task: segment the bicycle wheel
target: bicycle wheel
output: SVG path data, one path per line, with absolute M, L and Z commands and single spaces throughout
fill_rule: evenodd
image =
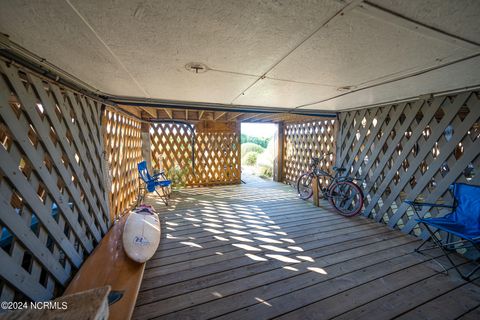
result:
M 333 184 L 329 189 L 329 201 L 338 212 L 343 215 L 348 217 L 353 216 L 359 214 L 363 206 L 363 199 L 362 192 L 359 186 L 358 186 L 352 182 L 346 181 L 341 181 Z
M 312 179 L 313 177 L 311 173 L 304 173 L 298 178 L 297 183 L 297 190 L 298 194 L 301 199 L 306 200 L 313 196 L 313 191 L 311 185 Z

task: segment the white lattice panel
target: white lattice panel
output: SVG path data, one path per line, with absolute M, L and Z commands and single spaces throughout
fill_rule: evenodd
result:
M 365 179 L 363 187 L 366 195 L 364 214 L 407 233 L 413 232 L 419 236 L 422 232 L 416 225 L 411 209 L 402 201 L 415 198 L 429 202 L 438 202 L 452 203 L 452 198 L 448 188 L 452 182 L 461 182 L 478 184 L 480 180 L 478 172 L 480 168 L 480 101 L 478 92 L 465 92 L 455 95 L 443 96 L 428 100 L 421 100 L 386 106 L 341 113 L 340 118 L 337 164 L 347 167 L 353 176 Z M 429 214 L 438 215 L 444 213 L 433 210 Z
M 60 293 L 72 274 L 101 239 L 110 225 L 109 213 L 103 178 L 104 170 L 101 158 L 103 147 L 101 131 L 101 104 L 97 101 L 0 61 L 0 218 L 1 246 L 0 250 L 1 264 L 1 300 L 48 299 Z
M 202 130 L 194 134 L 192 129 L 189 125 L 174 123 L 171 124 L 165 123 L 159 124 L 152 124 L 150 132 L 152 155 L 152 160 L 154 168 L 161 168 L 167 171 L 174 166 L 181 168 L 187 168 L 188 172 L 183 178 L 183 183 L 189 186 L 201 186 L 223 184 L 232 184 L 240 182 L 240 134 L 235 130 L 227 130 L 212 132 Z M 195 152 L 195 171 L 192 165 L 192 153 Z M 194 139 L 194 152 L 192 148 L 192 139 Z
M 335 136 L 336 132 L 335 123 L 335 119 L 329 120 L 321 120 L 299 123 L 286 123 L 284 127 L 284 143 L 285 147 L 284 162 L 284 176 L 287 183 L 296 183 L 296 181 L 301 174 L 309 169 L 309 165 L 311 161 L 311 157 L 324 157 L 320 164 L 320 168 L 326 171 L 331 171 L 335 160 Z M 327 182 L 322 180 L 322 184 Z

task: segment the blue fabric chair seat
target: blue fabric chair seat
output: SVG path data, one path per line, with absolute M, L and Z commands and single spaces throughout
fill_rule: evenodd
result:
M 462 238 L 471 240 L 480 237 L 480 186 L 459 183 L 453 184 L 455 202 L 453 211 L 443 217 L 437 218 L 429 218 L 419 219 L 419 221 L 430 225 L 445 231 L 453 233 Z
M 455 235 L 459 237 L 464 238 L 476 242 L 480 242 L 480 234 L 474 232 L 472 233 L 470 229 L 465 228 L 465 226 L 457 224 L 452 218 L 446 216 L 441 218 L 432 218 L 416 219 L 417 222 L 421 222 L 430 225 L 435 228 L 442 230 Z M 451 217 L 451 214 L 447 215 Z
M 458 272 L 463 278 L 468 280 L 476 271 L 480 269 L 480 266 L 476 268 L 467 275 L 463 275 L 448 255 L 448 252 L 445 250 L 449 244 L 444 242 L 436 235 L 436 231 L 441 230 L 458 237 L 464 241 L 470 242 L 473 247 L 480 251 L 480 186 L 461 183 L 456 183 L 452 185 L 453 189 L 454 202 L 453 206 L 429 203 L 420 203 L 410 200 L 404 201 L 414 208 L 415 213 L 418 217 L 417 221 L 425 226 L 436 246 L 442 249 L 445 255 Z M 418 216 L 417 207 L 425 207 L 448 207 L 453 208 L 453 211 L 442 217 L 422 218 Z M 426 243 L 427 239 L 415 250 L 419 252 L 421 247 Z
M 143 181 L 146 183 L 148 192 L 154 192 L 157 186 L 160 187 L 169 187 L 171 184 L 171 180 L 159 180 L 151 179 L 153 180 Z
M 146 161 L 143 161 L 137 164 L 140 179 L 145 183 L 145 189 L 149 192 L 156 192 L 168 206 L 168 199 L 170 196 L 170 187 L 173 181 L 166 179 L 165 175 L 163 171 L 155 174 L 153 176 L 148 172 L 147 165 Z M 161 193 L 157 192 L 157 187 L 161 188 L 163 192 Z

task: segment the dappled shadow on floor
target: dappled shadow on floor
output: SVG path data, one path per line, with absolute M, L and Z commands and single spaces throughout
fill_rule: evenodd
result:
M 329 207 L 321 208 L 314 207 L 311 203 L 299 200 L 290 186 L 266 181 L 256 183 L 208 188 L 186 189 L 176 194 L 173 205 L 166 207 L 152 196 L 146 200 L 158 209 L 163 223 L 164 238 L 154 257 L 147 264 L 134 315 L 137 320 L 158 317 L 165 319 L 207 319 L 217 317 L 228 319 L 266 319 L 285 314 L 285 318 L 306 319 L 306 315 L 322 313 L 327 318 L 344 313 L 351 300 L 346 293 L 345 303 L 335 303 L 333 297 L 341 292 L 346 292 L 371 283 L 388 283 L 393 291 L 401 273 L 403 283 L 415 283 L 426 277 L 433 277 L 439 268 L 427 258 L 412 253 L 414 247 L 418 245 L 418 240 L 361 217 L 346 218 L 335 213 Z M 374 296 L 378 290 L 361 291 L 360 297 Z M 448 286 L 454 286 L 458 280 L 453 275 Z M 392 277 L 391 282 L 382 282 L 383 277 Z

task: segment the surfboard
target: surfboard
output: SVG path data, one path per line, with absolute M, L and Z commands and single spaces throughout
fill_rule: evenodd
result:
M 161 232 L 159 219 L 157 214 L 151 206 L 140 206 L 130 213 L 125 223 L 122 239 L 124 250 L 128 257 L 137 262 L 143 263 L 150 259 L 154 254 L 159 245 Z

